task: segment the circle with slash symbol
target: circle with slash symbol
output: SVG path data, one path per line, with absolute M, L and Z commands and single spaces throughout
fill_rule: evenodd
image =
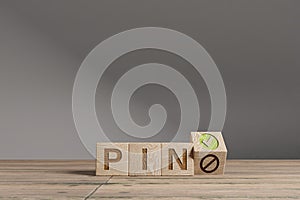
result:
M 217 170 L 219 166 L 220 161 L 219 160 L 217 156 L 212 154 L 209 154 L 207 155 L 201 159 L 200 163 L 200 167 L 203 172 L 207 173 L 211 173 Z

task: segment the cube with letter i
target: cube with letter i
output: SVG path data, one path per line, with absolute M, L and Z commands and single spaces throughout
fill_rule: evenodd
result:
M 161 143 L 130 143 L 129 146 L 129 174 L 130 176 L 143 175 L 161 175 Z

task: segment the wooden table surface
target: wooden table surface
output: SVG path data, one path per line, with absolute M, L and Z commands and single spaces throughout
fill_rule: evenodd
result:
M 227 162 L 225 175 L 206 176 L 170 177 L 161 176 L 157 177 L 150 176 L 146 177 L 106 176 L 95 176 L 95 161 L 0 161 L 0 199 L 159 199 L 225 199 L 300 199 L 300 160 L 228 160 Z

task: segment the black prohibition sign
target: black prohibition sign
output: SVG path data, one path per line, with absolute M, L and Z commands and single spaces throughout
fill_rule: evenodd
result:
M 218 157 L 212 154 L 209 154 L 205 156 L 205 158 L 204 156 L 200 162 L 200 166 L 201 170 L 205 172 L 206 173 L 211 173 L 215 171 L 216 171 L 219 166 L 219 161 Z M 210 158 L 210 157 L 214 158 L 208 163 L 204 166 L 203 165 L 204 160 L 208 158 Z M 211 170 L 207 170 L 208 167 L 210 166 L 215 162 L 216 162 L 216 166 L 212 169 Z

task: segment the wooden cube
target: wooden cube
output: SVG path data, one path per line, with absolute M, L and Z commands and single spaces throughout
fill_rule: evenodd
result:
M 97 143 L 97 152 L 96 171 L 96 175 L 128 175 L 128 143 Z
M 227 154 L 227 149 L 223 138 L 221 132 L 191 132 L 191 141 L 194 146 L 193 152 L 194 162 L 194 174 L 197 175 L 220 174 L 224 174 L 225 167 Z
M 192 156 L 191 158 L 192 148 L 193 147 L 192 143 L 162 143 L 162 175 L 193 175 L 194 173 L 194 164 Z
M 129 146 L 129 174 L 130 176 L 141 175 L 161 175 L 161 143 L 130 143 Z

